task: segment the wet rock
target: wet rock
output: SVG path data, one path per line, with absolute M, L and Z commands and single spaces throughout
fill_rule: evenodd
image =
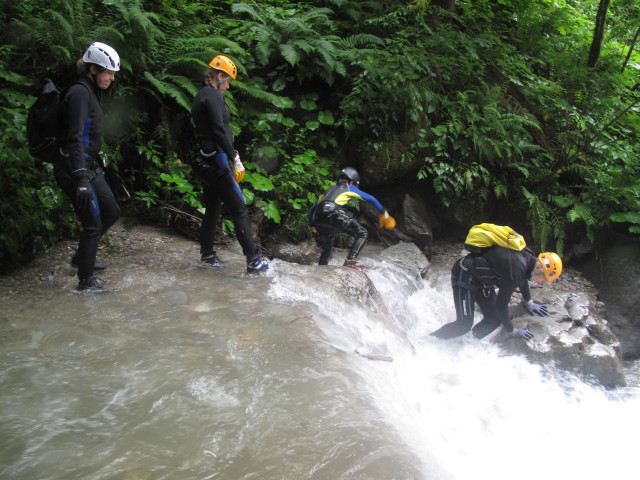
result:
M 530 316 L 520 304 L 512 308 L 514 326 L 528 328 L 535 336 L 533 340 L 526 342 L 503 331 L 495 338 L 496 342 L 511 353 L 522 354 L 531 361 L 543 365 L 553 363 L 559 368 L 576 374 L 590 381 L 594 381 L 608 388 L 626 385 L 620 354 L 620 342 L 597 311 L 595 296 L 586 293 L 562 292 L 549 291 L 541 295 L 540 299 L 549 309 L 550 314 L 546 317 Z
M 413 243 L 401 242 L 382 251 L 377 257 L 381 260 L 387 261 L 403 269 L 408 272 L 412 272 L 424 276 L 430 265 L 429 261 L 416 244 Z
M 291 263 L 296 263 L 304 265 L 312 265 L 317 264 L 321 252 L 314 240 L 309 240 L 297 244 L 273 242 L 270 246 L 270 253 L 275 257 Z
M 433 236 L 430 220 L 430 216 L 425 203 L 408 194 L 406 194 L 403 200 L 402 207 L 402 213 L 399 219 L 400 224 L 403 230 L 416 244 L 421 250 L 428 249 L 432 246 Z
M 638 293 L 640 289 L 640 243 L 630 243 L 621 245 L 615 245 L 603 252 L 599 262 L 594 261 L 583 265 L 584 273 L 589 276 L 599 288 L 599 298 L 608 305 L 606 315 L 612 329 L 620 340 L 622 347 L 622 354 L 625 359 L 640 359 L 640 297 Z

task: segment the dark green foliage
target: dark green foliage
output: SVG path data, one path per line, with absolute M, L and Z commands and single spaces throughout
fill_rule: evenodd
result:
M 8 89 L 1 89 L 0 94 L 3 106 L 0 110 L 0 196 L 0 215 L 3 224 L 0 236 L 0 271 L 5 273 L 14 267 L 31 259 L 36 253 L 73 233 L 77 228 L 70 206 L 53 180 L 52 165 L 34 160 L 30 155 L 27 148 L 25 127 L 26 121 L 26 111 L 23 105 L 30 105 L 35 99 Z
M 294 240 L 307 236 L 306 215 L 312 202 L 334 178 L 337 167 L 347 164 L 371 170 L 371 182 L 381 184 L 403 175 L 413 175 L 444 205 L 464 204 L 467 214 L 482 214 L 490 222 L 497 206 L 529 224 L 536 243 L 560 250 L 584 236 L 594 241 L 610 230 L 640 233 L 639 135 L 637 70 L 640 60 L 633 44 L 640 20 L 637 2 L 623 0 L 612 3 L 597 67 L 585 68 L 598 2 L 533 0 L 458 0 L 449 12 L 428 1 L 399 2 L 328 0 L 313 2 L 268 1 L 104 0 L 35 0 L 4 5 L 0 12 L 4 26 L 0 51 L 0 81 L 2 141 L 2 217 L 6 225 L 0 238 L 3 267 L 23 261 L 48 244 L 75 233 L 76 224 L 68 202 L 55 185 L 50 171 L 36 168 L 26 149 L 24 124 L 35 87 L 43 76 L 51 76 L 61 88 L 73 78 L 73 64 L 90 42 L 99 40 L 113 45 L 121 54 L 122 68 L 104 106 L 108 114 L 105 148 L 111 160 L 109 179 L 125 207 L 167 218 L 178 210 L 197 217 L 203 213 L 198 186 L 184 160 L 196 146 L 189 111 L 208 61 L 219 52 L 230 56 L 239 67 L 239 77 L 226 96 L 232 113 L 236 145 L 249 170 L 243 185 L 246 201 Z

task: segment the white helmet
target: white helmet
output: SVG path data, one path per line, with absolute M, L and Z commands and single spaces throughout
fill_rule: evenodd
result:
M 96 64 L 106 69 L 114 71 L 120 71 L 120 61 L 118 53 L 111 47 L 101 42 L 93 42 L 87 49 L 83 56 L 83 61 L 86 63 L 91 63 Z

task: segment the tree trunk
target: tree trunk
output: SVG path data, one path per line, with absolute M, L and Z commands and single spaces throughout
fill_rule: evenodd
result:
M 590 48 L 589 55 L 587 62 L 587 67 L 592 68 L 596 66 L 599 57 L 604 36 L 606 17 L 610 1 L 611 0 L 600 0 L 597 14 L 592 43 Z
M 623 63 L 621 69 L 621 73 L 623 73 L 629 60 L 631 56 L 638 38 L 640 34 L 640 27 L 639 27 L 635 34 L 624 62 Z

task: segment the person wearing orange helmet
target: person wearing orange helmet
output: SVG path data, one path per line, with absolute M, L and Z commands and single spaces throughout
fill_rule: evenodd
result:
M 536 257 L 532 251 L 526 247 L 519 251 L 496 245 L 479 252 L 470 254 L 456 261 L 452 268 L 451 278 L 456 314 L 456 320 L 443 326 L 430 335 L 445 339 L 461 336 L 471 330 L 475 338 L 481 339 L 490 334 L 501 325 L 513 336 L 529 340 L 534 336 L 527 328 L 514 328 L 509 314 L 508 307 L 512 294 L 519 288 L 524 309 L 531 315 L 548 316 L 547 307 L 532 301 L 529 285 L 529 280 L 539 284 L 556 281 L 562 271 L 562 261 L 556 253 L 545 252 Z M 483 319 L 474 327 L 474 308 L 477 303 L 483 315 Z
M 261 272 L 268 269 L 268 263 L 256 246 L 248 219 L 248 210 L 241 190 L 238 184 L 244 177 L 245 170 L 238 153 L 233 144 L 233 137 L 230 126 L 230 112 L 223 95 L 228 89 L 231 82 L 237 78 L 237 69 L 234 62 L 226 56 L 218 55 L 211 60 L 205 74 L 204 84 L 197 93 L 192 104 L 192 114 L 194 121 L 199 150 L 192 158 L 190 162 L 195 172 L 203 183 L 203 190 L 206 209 L 200 232 L 200 251 L 202 264 L 206 266 L 218 266 L 219 262 L 214 247 L 216 226 L 223 202 L 228 208 L 234 223 L 236 236 L 247 259 L 247 272 Z

